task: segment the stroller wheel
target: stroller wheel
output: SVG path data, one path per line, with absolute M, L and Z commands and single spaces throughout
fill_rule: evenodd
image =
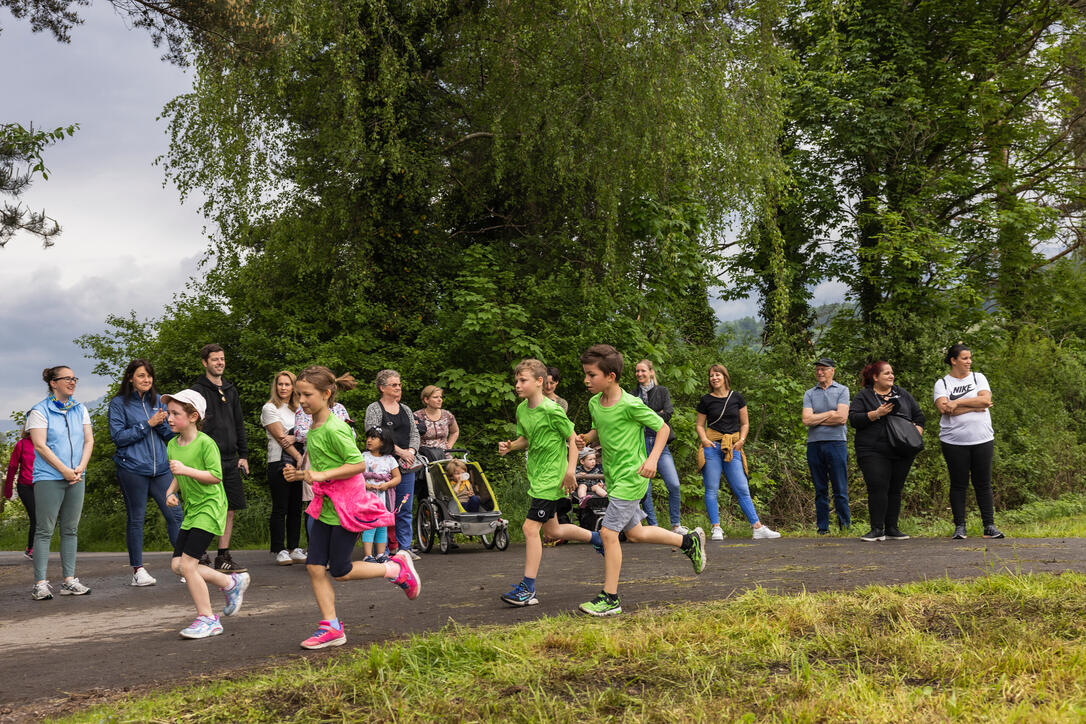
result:
M 439 549 L 441 553 L 446 554 L 452 549 L 452 533 L 441 533 L 439 540 Z
M 485 534 L 480 536 L 482 542 L 486 549 L 490 550 L 495 547 L 495 534 Z
M 497 530 L 494 534 L 494 543 L 497 550 L 502 551 L 507 549 L 510 541 L 508 531 L 504 528 Z

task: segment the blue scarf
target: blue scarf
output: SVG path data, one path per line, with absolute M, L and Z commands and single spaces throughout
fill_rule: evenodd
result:
M 51 402 L 59 411 L 66 412 L 78 404 L 74 397 L 70 397 L 66 402 L 61 402 L 55 397 L 57 396 L 51 394 L 47 401 Z

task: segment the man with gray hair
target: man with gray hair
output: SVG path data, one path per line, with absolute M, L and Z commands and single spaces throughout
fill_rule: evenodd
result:
M 834 381 L 835 362 L 827 357 L 821 357 L 815 363 L 816 385 L 804 393 L 802 421 L 807 428 L 807 458 L 815 491 L 815 504 L 818 535 L 829 534 L 829 486 L 832 482 L 834 503 L 839 527 L 842 531 L 850 527 L 850 517 L 847 482 L 847 453 L 846 430 L 850 400 L 848 388 Z

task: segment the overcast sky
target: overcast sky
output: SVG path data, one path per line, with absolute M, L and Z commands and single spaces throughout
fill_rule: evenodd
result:
M 156 316 L 193 273 L 206 245 L 202 220 L 194 205 L 181 206 L 175 188 L 163 186 L 163 173 L 152 161 L 167 151 L 166 125 L 155 119 L 167 101 L 191 88 L 191 79 L 182 70 L 161 61 L 146 32 L 129 30 L 108 4 L 100 2 L 79 10 L 86 22 L 72 31 L 71 45 L 58 43 L 47 33 L 31 34 L 28 23 L 14 20 L 6 10 L 0 10 L 0 67 L 5 68 L 1 121 L 48 128 L 79 122 L 78 134 L 47 150 L 48 181 L 37 180 L 23 198 L 24 203 L 59 220 L 64 231 L 47 251 L 35 237 L 18 235 L 0 253 L 0 420 L 41 400 L 46 391 L 40 376 L 43 367 L 68 363 L 80 378 L 76 398 L 89 401 L 102 395 L 110 381 L 90 375 L 92 364 L 72 341 L 81 334 L 103 331 L 105 315 L 135 310 L 140 317 Z

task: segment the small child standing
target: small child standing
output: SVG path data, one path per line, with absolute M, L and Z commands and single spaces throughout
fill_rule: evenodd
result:
M 401 479 L 398 460 L 393 456 L 394 442 L 389 429 L 371 428 L 366 433 L 366 449 L 363 453 L 366 469 L 364 475 L 367 489 L 374 492 L 387 510 L 391 511 L 394 506 L 395 489 Z M 365 562 L 376 563 L 385 563 L 389 558 L 386 551 L 388 540 L 388 527 L 377 527 L 364 530 L 361 536 Z
M 548 372 L 541 360 L 525 359 L 515 367 L 515 391 L 522 400 L 516 410 L 516 429 L 518 437 L 514 440 L 499 442 L 498 453 L 503 456 L 511 451 L 527 449 L 527 474 L 531 499 L 523 527 L 526 543 L 526 557 L 523 580 L 500 598 L 506 603 L 516 606 L 536 605 L 539 601 L 535 594 L 535 582 L 542 556 L 543 545 L 540 536 L 541 532 L 549 538 L 590 542 L 599 547 L 601 543 L 600 534 L 571 524 L 559 524 L 556 516 L 558 503 L 577 487 L 574 473 L 577 459 L 576 437 L 573 424 L 557 403 L 545 397 L 542 389 Z
M 453 493 L 466 512 L 479 512 L 481 505 L 481 498 L 476 493 L 471 481 L 471 477 L 466 463 L 461 460 L 452 460 L 446 466 L 446 474 L 452 485 Z
M 576 473 L 578 479 L 577 494 L 579 502 L 579 507 L 583 508 L 591 498 L 587 491 L 591 490 L 593 495 L 602 498 L 608 496 L 603 478 L 587 478 L 581 476 L 598 476 L 603 474 L 602 467 L 598 462 L 597 452 L 594 448 L 586 446 L 578 454 L 578 465 Z
M 354 379 L 346 375 L 338 378 L 325 366 L 310 366 L 298 376 L 296 384 L 300 406 L 313 420 L 306 443 L 309 468 L 303 472 L 288 464 L 283 468 L 286 480 L 303 480 L 313 485 L 314 497 L 306 511 L 313 519 L 307 556 L 307 569 L 322 618 L 315 633 L 300 644 L 305 649 L 318 649 L 345 644 L 346 636 L 335 609 L 335 594 L 329 575 L 339 581 L 384 578 L 403 589 L 409 599 L 414 600 L 419 595 L 421 585 L 408 553 L 402 550 L 383 564 L 363 561 L 352 562 L 351 555 L 362 530 L 393 525 L 393 517 L 375 495 L 367 490 L 363 475 L 366 469 L 365 459 L 355 443 L 350 427 L 330 412 L 337 390 L 355 387 Z
M 611 345 L 600 344 L 590 347 L 581 357 L 585 386 L 594 396 L 588 401 L 593 429 L 577 441 L 580 446 L 599 440 L 602 448 L 604 473 L 610 498 L 601 526 L 605 560 L 605 586 L 595 600 L 580 605 L 583 612 L 596 616 L 607 616 L 621 613 L 618 590 L 622 559 L 619 534 L 625 532 L 628 541 L 636 543 L 652 543 L 677 547 L 691 560 L 695 573 L 700 574 L 705 566 L 705 535 L 700 527 L 685 536 L 656 526 L 643 526 L 642 521 L 647 517 L 640 504 L 655 473 L 659 458 L 667 442 L 669 429 L 666 423 L 639 398 L 623 390 L 617 381 L 623 371 L 623 355 Z M 646 459 L 644 431 L 646 427 L 656 431 L 656 442 Z
M 225 595 L 224 617 L 234 615 L 241 608 L 244 594 L 250 584 L 250 575 L 244 572 L 227 574 L 198 563 L 214 537 L 222 535 L 226 523 L 227 501 L 222 482 L 221 457 L 216 443 L 199 429 L 207 408 L 205 398 L 195 390 L 187 389 L 172 395 L 164 395 L 161 399 L 167 406 L 169 428 L 176 434 L 167 444 L 170 471 L 174 477 L 167 491 L 166 502 L 171 508 L 183 504 L 184 518 L 176 542 L 171 563 L 172 570 L 183 577 L 197 610 L 197 617 L 190 626 L 179 632 L 186 639 L 199 639 L 221 634 L 224 630 L 218 616 L 213 615 L 207 583 L 216 584 Z

